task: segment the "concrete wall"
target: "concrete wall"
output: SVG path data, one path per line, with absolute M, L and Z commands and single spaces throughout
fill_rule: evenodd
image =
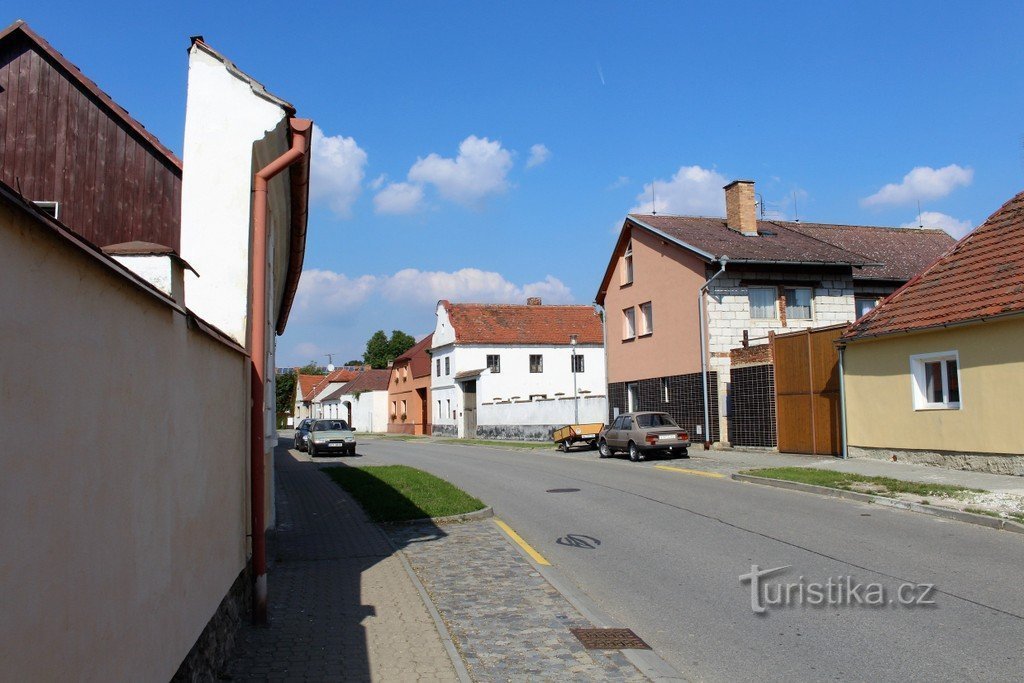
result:
M 545 440 L 550 438 L 553 431 L 568 424 L 577 423 L 574 401 L 572 396 L 558 399 L 538 399 L 530 401 L 483 403 L 478 406 L 478 424 L 475 436 L 485 438 L 528 440 Z M 578 402 L 580 424 L 605 422 L 608 410 L 606 396 L 582 396 Z
M 244 568 L 247 554 L 248 366 L 243 354 L 189 326 L 181 313 L 30 220 L 0 204 L 0 444 L 0 614 L 0 661 L 7 680 L 169 680 Z
M 844 358 L 849 443 L 852 449 L 901 449 L 958 454 L 1024 455 L 1024 424 L 1020 410 L 1020 391 L 1024 384 L 1024 318 L 1017 318 L 909 335 L 892 336 L 850 344 Z M 959 354 L 961 407 L 957 410 L 914 410 L 910 355 L 955 351 Z
M 622 254 L 618 254 L 618 265 L 605 295 L 608 365 L 608 381 L 612 383 L 700 372 L 700 350 L 697 298 L 698 289 L 706 279 L 704 263 L 695 256 L 642 230 L 634 229 L 632 235 L 634 275 L 632 284 L 621 284 Z M 622 333 L 623 308 L 635 307 L 638 332 L 640 325 L 640 304 L 652 301 L 654 325 L 653 334 L 624 341 Z

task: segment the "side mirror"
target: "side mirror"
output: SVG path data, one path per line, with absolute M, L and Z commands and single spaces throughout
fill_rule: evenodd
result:
M 352 427 L 351 426 L 350 431 L 352 431 L 354 433 L 357 431 L 356 428 Z

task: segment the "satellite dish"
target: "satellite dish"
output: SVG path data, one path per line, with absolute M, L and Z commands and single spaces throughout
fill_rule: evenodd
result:
M 333 372 L 335 369 L 335 367 L 333 363 L 329 363 L 327 366 L 328 373 L 329 372 Z

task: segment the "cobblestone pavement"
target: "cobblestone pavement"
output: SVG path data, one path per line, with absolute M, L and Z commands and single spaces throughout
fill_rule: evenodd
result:
M 443 535 L 432 525 L 389 528 L 388 532 L 395 543 L 401 547 L 441 614 L 474 679 L 490 681 L 523 680 L 648 680 L 618 651 L 586 651 L 568 629 L 592 625 L 514 549 L 492 520 L 443 525 Z
M 314 465 L 298 461 L 282 446 L 275 453 L 278 528 L 269 553 L 269 628 L 245 626 L 238 638 L 235 655 L 225 674 L 235 679 L 282 680 L 372 680 L 377 681 L 458 680 L 434 623 L 409 575 L 377 526 L 369 522 L 357 504 Z

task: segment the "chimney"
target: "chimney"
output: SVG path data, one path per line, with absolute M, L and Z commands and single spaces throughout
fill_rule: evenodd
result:
M 539 297 L 529 297 L 526 302 L 528 306 L 542 306 L 542 299 Z
M 724 187 L 726 202 L 727 226 L 747 236 L 757 236 L 757 215 L 755 197 L 754 182 L 749 180 L 735 180 Z

